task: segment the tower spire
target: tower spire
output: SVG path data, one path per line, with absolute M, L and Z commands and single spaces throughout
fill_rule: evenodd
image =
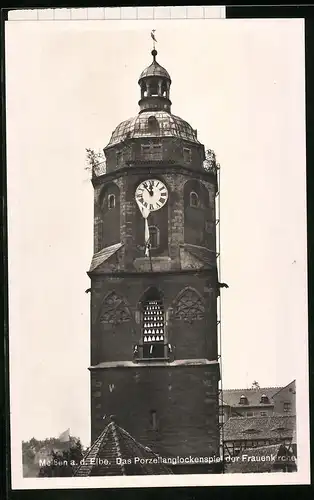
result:
M 170 90 L 171 80 L 169 73 L 156 61 L 157 51 L 155 48 L 156 38 L 154 34 L 155 30 L 151 30 L 151 37 L 153 41 L 153 49 L 151 52 L 153 59 L 152 63 L 142 72 L 139 79 L 139 83 L 141 90 L 141 98 L 139 102 L 141 112 L 148 110 L 156 111 L 161 110 L 171 112 Z

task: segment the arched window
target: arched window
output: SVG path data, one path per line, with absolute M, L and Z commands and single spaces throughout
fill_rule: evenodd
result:
M 147 124 L 148 124 L 148 128 L 149 132 L 154 133 L 158 133 L 159 131 L 159 124 L 157 120 L 154 116 L 149 116 Z
M 269 399 L 267 395 L 263 394 L 262 395 L 260 401 L 260 403 L 265 404 L 269 404 Z
M 190 206 L 193 207 L 198 207 L 199 205 L 199 199 L 198 194 L 193 191 L 190 194 Z
M 147 359 L 150 358 L 165 358 L 165 347 L 166 343 L 165 336 L 165 316 L 163 302 L 157 290 L 152 289 L 147 295 L 143 303 L 142 330 L 143 352 L 143 358 Z
M 150 247 L 151 249 L 155 249 L 158 248 L 160 241 L 160 234 L 159 230 L 157 226 L 149 226 L 150 243 Z
M 248 405 L 248 400 L 246 396 L 245 395 L 241 395 L 239 403 L 243 405 Z
M 109 194 L 108 197 L 108 209 L 112 209 L 115 208 L 115 195 L 113 194 Z

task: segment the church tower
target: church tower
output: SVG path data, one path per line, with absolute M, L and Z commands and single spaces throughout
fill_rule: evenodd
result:
M 172 113 L 170 95 L 171 79 L 169 74 L 156 60 L 157 52 L 154 48 L 152 62 L 141 74 L 138 82 L 140 89 L 139 113 L 116 127 L 105 150 L 106 172 L 93 175 L 94 199 L 94 253 L 89 273 L 91 281 L 91 438 L 93 443 L 103 429 L 107 416 L 115 415 L 119 424 L 138 441 L 164 457 L 206 457 L 219 454 L 218 386 L 220 377 L 217 346 L 217 297 L 219 292 L 216 259 L 216 230 L 215 197 L 217 193 L 217 177 L 215 168 L 204 168 L 205 154 L 204 147 L 197 138 L 197 132 L 185 121 Z M 173 472 L 208 472 L 208 465 L 180 464 Z

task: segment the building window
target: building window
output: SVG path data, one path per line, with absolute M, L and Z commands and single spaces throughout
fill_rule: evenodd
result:
M 158 227 L 154 226 L 149 226 L 150 245 L 150 249 L 154 249 L 158 248 L 159 244 L 160 237 L 160 233 Z
M 239 403 L 242 405 L 248 405 L 248 400 L 246 396 L 245 395 L 241 395 Z
M 187 148 L 183 148 L 183 158 L 185 163 L 191 163 L 192 155 L 191 150 Z
M 197 194 L 198 193 L 192 192 L 190 194 L 190 206 L 195 208 L 199 206 L 199 198 Z
M 123 161 L 123 152 L 119 151 L 117 152 L 116 153 L 116 159 L 117 167 L 122 165 Z
M 291 410 L 291 403 L 289 402 L 284 402 L 284 412 L 290 412 Z
M 151 299 L 145 301 L 143 308 L 143 328 L 142 332 L 143 348 L 143 358 L 164 358 L 165 340 L 165 328 L 164 309 L 162 300 L 149 300 Z
M 151 410 L 151 429 L 155 431 L 156 431 L 158 426 L 157 425 L 157 414 L 156 410 Z
M 159 124 L 157 120 L 154 116 L 150 116 L 148 119 L 148 128 L 149 132 L 157 134 L 159 133 Z
M 267 416 L 267 412 L 261 411 L 260 414 L 262 416 Z
M 151 160 L 161 160 L 162 158 L 162 145 L 160 144 L 144 144 L 141 146 L 142 158 L 142 159 L 150 161 Z
M 262 394 L 261 398 L 260 403 L 265 404 L 269 404 L 269 399 L 267 395 L 263 394 Z
M 246 415 L 248 417 L 254 416 L 254 412 L 252 411 L 248 411 Z
M 108 197 L 108 209 L 113 209 L 115 206 L 115 196 L 114 194 L 110 194 Z

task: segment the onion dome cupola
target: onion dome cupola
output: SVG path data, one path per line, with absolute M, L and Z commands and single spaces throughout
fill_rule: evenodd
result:
M 154 47 L 151 53 L 153 57 L 153 61 L 147 68 L 142 71 L 138 81 L 141 93 L 141 97 L 138 104 L 140 109 L 137 115 L 122 122 L 116 127 L 112 134 L 109 142 L 104 149 L 105 153 L 113 147 L 118 147 L 122 144 L 125 145 L 126 141 L 136 139 L 159 137 L 165 137 L 178 139 L 192 143 L 199 146 L 202 146 L 197 137 L 197 133 L 188 122 L 177 116 L 171 113 L 171 108 L 170 93 L 171 79 L 169 74 L 166 69 L 159 64 L 156 59 L 157 52 Z
M 171 112 L 171 102 L 169 97 L 170 91 L 171 79 L 169 74 L 156 60 L 157 52 L 154 48 L 151 53 L 153 57 L 153 61 L 141 74 L 138 82 L 141 89 L 141 98 L 139 102 L 140 112 L 151 110 L 154 111 L 164 111 Z

